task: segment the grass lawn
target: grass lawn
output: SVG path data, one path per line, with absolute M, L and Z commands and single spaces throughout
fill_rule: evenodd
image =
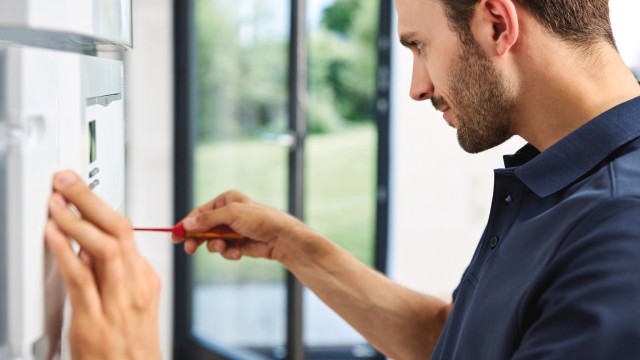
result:
M 305 221 L 313 228 L 350 251 L 367 264 L 373 264 L 374 238 L 377 134 L 374 125 L 360 125 L 337 133 L 308 136 L 306 146 Z M 281 209 L 286 209 L 287 177 L 287 152 L 285 148 L 254 139 L 242 139 L 203 144 L 198 145 L 195 155 L 195 204 L 203 204 L 225 190 L 237 189 L 257 200 Z M 244 259 L 238 262 L 227 261 L 216 255 L 212 256 L 202 249 L 196 255 L 194 269 L 196 284 L 214 283 L 236 281 L 262 281 L 282 279 L 284 272 L 276 262 L 257 259 Z

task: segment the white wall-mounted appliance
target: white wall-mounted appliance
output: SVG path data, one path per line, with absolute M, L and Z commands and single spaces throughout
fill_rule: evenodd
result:
M 125 117 L 124 68 L 121 54 L 131 43 L 131 0 L 0 0 L 0 359 L 41 359 L 55 353 L 60 341 L 62 303 L 57 295 L 45 294 L 45 281 L 49 281 L 53 267 L 45 265 L 44 229 L 53 173 L 61 169 L 70 168 L 82 175 L 95 192 L 117 210 L 124 212 L 124 179 Z M 45 318 L 49 320 L 46 332 Z

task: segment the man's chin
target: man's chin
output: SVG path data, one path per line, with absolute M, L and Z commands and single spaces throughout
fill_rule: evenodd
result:
M 459 141 L 459 144 L 463 150 L 467 153 L 472 154 L 477 154 L 489 149 L 489 148 L 480 147 L 468 146 L 470 145 Z
M 471 154 L 475 154 L 480 153 L 493 148 L 500 145 L 510 138 L 506 138 L 500 141 L 496 141 L 488 142 L 481 142 L 476 139 L 471 139 L 466 136 L 461 135 L 460 129 L 458 129 L 457 136 L 459 144 L 464 151 Z

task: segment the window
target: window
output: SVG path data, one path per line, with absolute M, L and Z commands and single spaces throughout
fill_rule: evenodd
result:
M 256 0 L 176 0 L 176 178 L 175 182 L 176 218 L 180 218 L 192 208 L 231 188 L 238 189 L 257 200 L 293 213 L 373 267 L 384 268 L 386 236 L 387 137 L 388 69 L 391 2 L 360 0 L 279 0 L 267 2 Z M 278 263 L 259 259 L 244 259 L 238 262 L 227 261 L 203 249 L 191 258 L 176 250 L 175 355 L 179 359 L 194 358 L 272 359 L 285 358 L 381 358 L 365 340 L 310 292 L 301 288 Z M 297 108 L 296 94 L 309 101 L 306 109 Z M 303 41 L 290 41 L 302 36 Z

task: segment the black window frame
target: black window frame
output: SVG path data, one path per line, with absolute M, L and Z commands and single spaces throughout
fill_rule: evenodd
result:
M 196 139 L 196 128 L 194 119 L 198 119 L 196 68 L 196 57 L 194 11 L 194 0 L 174 0 L 174 139 L 174 221 L 178 221 L 193 208 L 193 155 Z M 384 273 L 387 267 L 388 237 L 390 150 L 390 94 L 392 9 L 391 0 L 380 0 L 375 107 L 375 118 L 378 130 L 375 244 L 375 268 Z M 296 146 L 292 147 L 289 156 L 289 212 L 303 219 L 304 175 L 303 171 L 304 141 L 306 134 L 306 110 L 302 101 L 306 91 L 306 42 L 305 23 L 306 13 L 305 0 L 291 0 L 291 32 L 289 52 L 289 106 L 290 130 L 296 138 Z M 173 359 L 261 359 L 262 357 L 242 351 L 230 350 L 198 339 L 192 335 L 192 261 L 178 245 L 174 250 L 174 298 Z M 348 348 L 304 349 L 302 332 L 302 309 L 303 287 L 289 272 L 287 278 L 287 359 L 357 359 Z M 378 354 L 368 359 L 384 359 L 383 355 Z M 268 349 L 254 349 L 259 353 L 267 353 Z

